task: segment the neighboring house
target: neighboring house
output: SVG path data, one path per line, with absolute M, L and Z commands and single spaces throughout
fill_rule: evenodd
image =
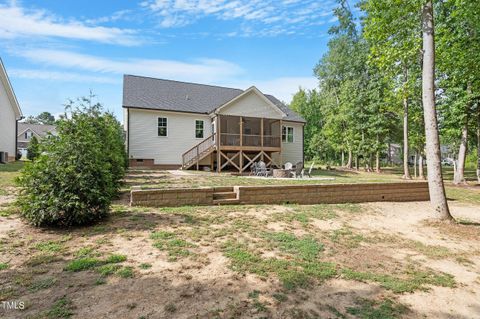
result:
M 22 154 L 22 158 L 27 156 L 27 149 L 31 139 L 34 135 L 39 141 L 50 133 L 54 135 L 56 134 L 56 126 L 52 125 L 32 124 L 19 122 L 18 124 L 17 145 L 18 151 Z
M 0 60 L 0 161 L 14 161 L 17 153 L 16 146 L 16 137 L 17 121 L 23 118 L 21 110 L 1 59 Z
M 280 166 L 286 162 L 296 163 L 304 161 L 303 146 L 303 131 L 305 120 L 273 96 L 264 94 L 253 86 L 246 90 L 128 75 L 124 75 L 123 95 L 124 123 L 127 134 L 127 148 L 131 166 L 148 166 L 168 169 L 172 168 L 195 169 L 208 167 L 219 172 L 228 168 L 241 172 L 249 171 L 253 163 L 262 160 L 269 166 Z

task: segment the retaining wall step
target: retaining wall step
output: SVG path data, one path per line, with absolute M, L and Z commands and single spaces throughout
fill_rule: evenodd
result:
M 235 199 L 237 198 L 237 194 L 234 192 L 217 192 L 213 193 L 213 200 L 228 199 Z
M 217 200 L 213 200 L 213 204 L 216 205 L 232 205 L 239 204 L 240 201 L 237 199 L 221 199 Z
M 223 186 L 225 187 L 214 187 L 213 189 L 214 193 L 230 192 L 234 192 L 233 187 Z

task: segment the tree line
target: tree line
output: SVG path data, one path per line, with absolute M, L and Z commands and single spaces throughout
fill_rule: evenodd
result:
M 389 145 L 396 144 L 402 146 L 404 178 L 411 179 L 408 156 L 414 156 L 419 168 L 419 176 L 423 177 L 424 160 L 427 152 L 426 144 L 423 89 L 424 79 L 421 74 L 425 72 L 424 13 L 426 0 L 363 0 L 356 6 L 360 13 L 356 17 L 347 0 L 338 0 L 338 7 L 333 11 L 338 21 L 329 31 L 331 37 L 328 43 L 328 49 L 313 70 L 319 81 L 319 88 L 314 90 L 298 90 L 290 106 L 308 120 L 305 129 L 305 152 L 307 157 L 352 168 L 363 166 L 379 172 L 390 154 Z M 431 2 L 435 23 L 431 33 L 435 38 L 435 112 L 437 116 L 441 143 L 455 152 L 454 183 L 464 183 L 465 162 L 476 165 L 478 179 L 480 183 L 480 67 L 480 5 L 479 1 L 457 0 L 439 0 Z

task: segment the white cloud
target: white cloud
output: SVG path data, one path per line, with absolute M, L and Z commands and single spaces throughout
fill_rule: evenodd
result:
M 22 37 L 51 37 L 73 39 L 125 45 L 136 45 L 141 42 L 136 38 L 133 30 L 99 26 L 95 25 L 88 25 L 82 22 L 74 20 L 70 21 L 66 21 L 43 10 L 27 10 L 18 6 L 13 2 L 10 6 L 0 5 L 0 38 L 7 39 L 12 39 Z
M 37 49 L 30 49 L 32 50 L 17 51 L 16 54 L 26 58 L 31 61 L 57 67 L 76 69 L 97 73 L 128 74 L 133 74 L 188 81 L 198 81 L 204 83 L 209 83 L 224 80 L 241 74 L 244 71 L 237 65 L 224 60 L 212 59 L 198 59 L 192 62 L 187 62 L 171 60 L 149 59 L 113 59 L 61 50 Z
M 322 1 L 314 0 L 232 0 L 147 0 L 140 4 L 155 14 L 159 19 L 159 25 L 164 28 L 181 27 L 193 23 L 202 18 L 210 16 L 220 20 L 239 20 L 256 30 L 255 34 L 247 34 L 247 36 L 255 35 L 260 36 L 274 36 L 282 34 L 295 34 L 298 30 L 308 28 L 312 26 L 327 23 L 332 15 L 332 9 L 338 4 L 333 0 L 326 0 Z M 268 30 L 273 27 L 275 31 Z
M 259 80 L 245 81 L 227 82 L 221 84 L 231 87 L 236 87 L 240 88 L 245 89 L 253 85 L 257 87 L 261 91 L 265 94 L 269 94 L 273 95 L 277 98 L 287 103 L 290 103 L 294 94 L 301 88 L 306 89 L 313 89 L 318 87 L 318 79 L 314 77 L 280 77 L 275 79 L 267 80 Z
M 53 68 L 60 68 L 78 70 L 74 72 L 66 71 L 19 69 L 12 69 L 8 71 L 12 77 L 36 79 L 54 80 L 71 82 L 94 83 L 106 83 L 117 84 L 122 82 L 121 74 L 128 74 L 150 76 L 160 78 L 226 86 L 244 89 L 254 85 L 266 94 L 271 94 L 288 103 L 299 88 L 312 89 L 318 87 L 318 80 L 314 77 L 282 77 L 266 80 L 256 80 L 252 79 L 240 80 L 236 79 L 246 76 L 244 70 L 237 65 L 228 61 L 213 59 L 198 59 L 193 62 L 186 62 L 171 60 L 147 59 L 121 59 L 115 60 L 97 56 L 83 54 L 67 51 L 43 49 L 17 51 L 14 53 L 36 63 L 40 63 Z
M 9 75 L 12 77 L 28 79 L 41 80 L 66 81 L 64 82 L 79 82 L 83 83 L 88 82 L 93 83 L 97 83 L 116 84 L 121 83 L 121 79 L 111 77 L 87 75 L 78 73 L 66 72 L 50 71 L 34 69 L 14 69 L 9 69 Z

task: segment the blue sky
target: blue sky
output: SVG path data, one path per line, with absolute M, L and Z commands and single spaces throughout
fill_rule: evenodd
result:
M 317 84 L 312 69 L 326 50 L 328 39 L 328 29 L 335 21 L 331 13 L 336 1 L 296 0 L 196 0 L 78 1 L 68 0 L 0 1 L 0 53 L 23 111 L 27 115 L 48 111 L 56 115 L 62 113 L 66 99 L 87 95 L 91 89 L 99 100 L 121 120 L 122 74 L 131 74 L 235 87 L 245 89 L 252 85 L 287 102 L 299 87 L 314 88 Z

